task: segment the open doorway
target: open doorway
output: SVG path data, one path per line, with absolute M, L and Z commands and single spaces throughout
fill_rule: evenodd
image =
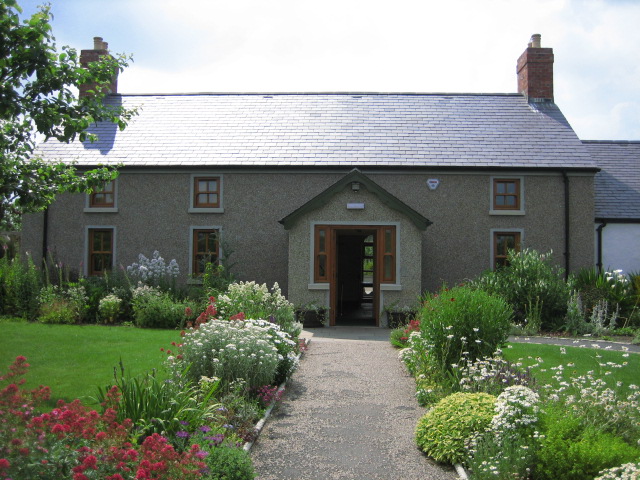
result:
M 376 326 L 376 321 L 374 309 L 375 301 L 375 286 L 376 230 L 354 228 L 336 230 L 336 325 Z

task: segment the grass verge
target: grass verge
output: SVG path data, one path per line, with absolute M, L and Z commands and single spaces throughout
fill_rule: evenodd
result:
M 610 387 L 614 388 L 617 381 L 623 382 L 623 392 L 631 383 L 640 386 L 640 354 L 632 353 L 625 354 L 624 352 L 590 348 L 568 347 L 563 347 L 552 345 L 525 343 L 510 343 L 508 348 L 503 349 L 504 358 L 512 362 L 522 362 L 524 367 L 537 365 L 532 371 L 535 378 L 542 384 L 550 383 L 555 371 L 550 369 L 561 364 L 565 367 L 565 373 L 575 377 L 582 376 L 592 370 L 596 377 L 604 379 Z M 612 367 L 610 364 L 624 365 L 620 368 Z M 567 353 L 562 353 L 563 349 Z
M 50 386 L 53 394 L 48 406 L 53 407 L 59 398 L 68 401 L 78 398 L 87 403 L 96 393 L 96 387 L 113 383 L 113 369 L 121 359 L 129 374 L 134 375 L 160 368 L 166 356 L 159 348 L 171 348 L 170 343 L 180 341 L 179 331 L 171 330 L 154 330 L 120 326 L 76 325 L 49 325 L 2 319 L 0 323 L 2 334 L 0 341 L 0 371 L 4 372 L 17 356 L 24 355 L 31 366 L 25 386 L 29 388 L 45 385 Z

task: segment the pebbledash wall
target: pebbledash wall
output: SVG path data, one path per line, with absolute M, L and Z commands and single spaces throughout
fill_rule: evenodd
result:
M 348 174 L 348 169 L 324 170 L 293 169 L 278 171 L 235 169 L 198 170 L 167 169 L 163 170 L 123 168 L 116 184 L 117 211 L 99 213 L 86 211 L 86 194 L 61 194 L 47 212 L 48 231 L 46 244 L 57 260 L 84 272 L 87 261 L 87 228 L 104 226 L 115 228 L 115 264 L 126 266 L 137 260 L 139 252 L 149 256 L 157 249 L 167 261 L 175 257 L 181 268 L 181 281 L 188 281 L 191 227 L 220 227 L 223 241 L 232 251 L 233 272 L 239 280 L 252 280 L 270 285 L 277 281 L 290 300 L 297 304 L 312 301 L 328 302 L 328 291 L 310 285 L 311 228 L 312 222 L 393 223 L 399 226 L 399 281 L 396 287 L 382 291 L 382 305 L 397 300 L 410 302 L 423 290 L 435 290 L 444 283 L 453 284 L 475 276 L 492 266 L 492 231 L 519 231 L 522 236 L 522 246 L 545 252 L 553 249 L 554 261 L 565 267 L 565 182 L 561 171 L 494 170 L 490 171 L 432 170 L 391 171 L 362 169 L 362 173 L 433 223 L 422 232 L 399 212 L 383 205 L 366 189 L 356 193 L 347 188 L 333 197 L 325 206 L 306 214 L 288 232 L 279 221 Z M 570 270 L 591 266 L 594 259 L 593 230 L 593 173 L 568 173 Z M 190 178 L 195 173 L 220 175 L 222 179 L 222 207 L 219 213 L 190 213 Z M 518 215 L 491 213 L 491 186 L 493 176 L 521 178 L 524 204 Z M 29 251 L 38 263 L 43 250 L 43 213 L 25 216 L 22 249 Z M 364 200 L 365 210 L 346 211 L 345 203 Z M 428 179 L 438 179 L 438 187 L 432 190 L 427 185 Z

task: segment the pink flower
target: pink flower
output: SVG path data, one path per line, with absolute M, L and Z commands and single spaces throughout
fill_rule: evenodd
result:
M 7 459 L 1 458 L 0 459 L 0 469 L 7 469 L 10 467 L 10 463 Z

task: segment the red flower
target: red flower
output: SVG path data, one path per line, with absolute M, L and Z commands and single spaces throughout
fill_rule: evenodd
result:
M 97 458 L 93 455 L 89 455 L 84 459 L 82 463 L 85 468 L 90 468 L 96 470 L 97 468 Z
M 0 459 L 0 469 L 7 469 L 10 467 L 10 463 L 7 459 L 1 458 Z
M 190 307 L 186 307 L 185 310 L 185 316 L 190 317 L 192 316 L 193 312 L 191 308 Z

